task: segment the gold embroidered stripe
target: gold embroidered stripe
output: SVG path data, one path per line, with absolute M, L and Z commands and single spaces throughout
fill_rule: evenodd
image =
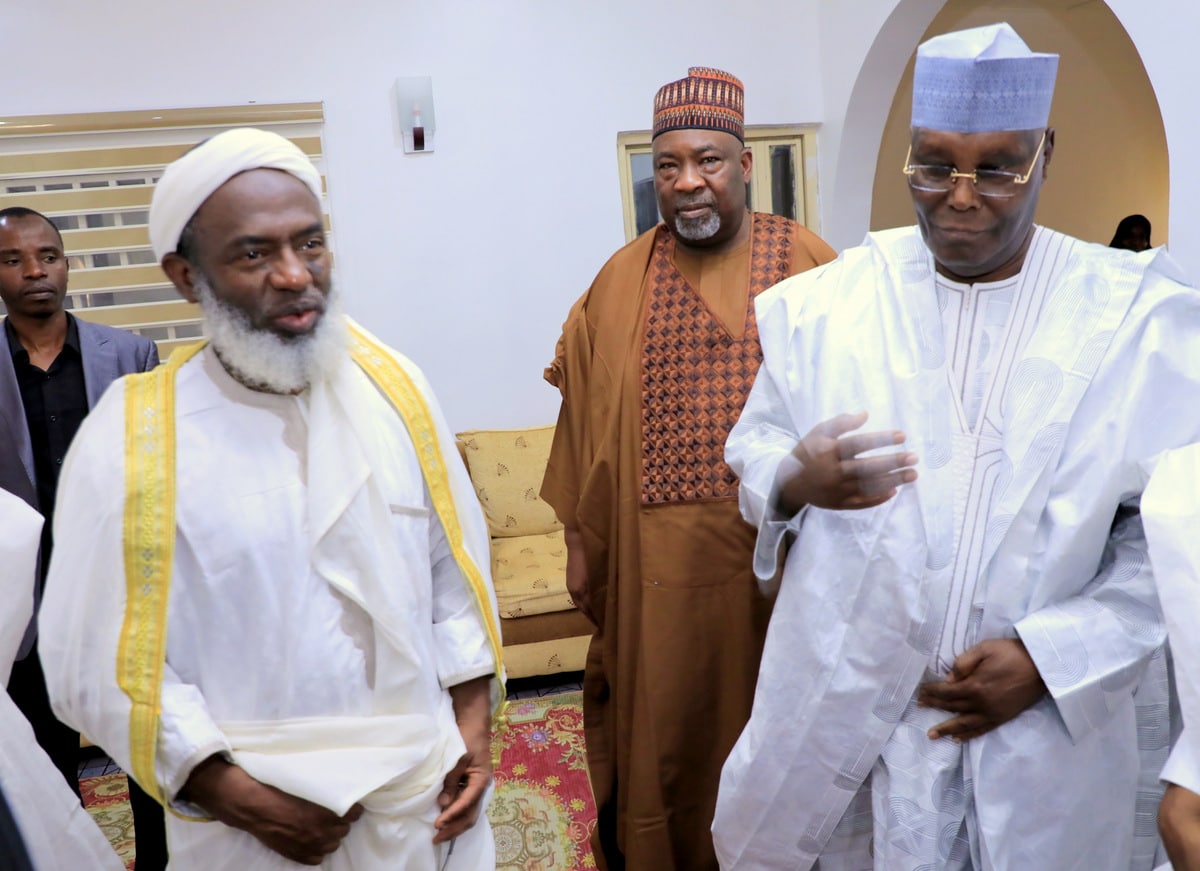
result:
M 473 594 L 480 618 L 486 628 L 494 659 L 496 680 L 500 685 L 503 698 L 502 665 L 502 643 L 498 625 L 488 604 L 489 596 L 482 574 L 466 551 L 443 456 L 437 438 L 431 414 L 415 384 L 396 360 L 376 338 L 353 322 L 348 321 L 353 342 L 352 358 L 381 390 L 397 411 L 412 438 L 427 487 L 454 557 Z
M 130 723 L 131 757 L 134 777 L 160 804 L 164 801 L 155 776 L 155 760 L 166 637 L 166 624 L 175 538 L 175 486 L 174 381 L 176 370 L 202 347 L 202 343 L 178 349 L 165 365 L 153 371 L 129 376 L 126 380 L 124 550 L 126 589 L 126 608 L 118 646 L 117 683 L 131 700 Z

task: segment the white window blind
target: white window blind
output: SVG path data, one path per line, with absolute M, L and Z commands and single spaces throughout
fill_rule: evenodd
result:
M 181 299 L 155 260 L 149 244 L 147 221 L 152 191 L 165 166 L 199 142 L 231 127 L 252 126 L 273 130 L 295 142 L 325 175 L 321 141 L 323 118 L 321 103 L 305 103 L 0 118 L 0 207 L 25 206 L 47 215 L 61 231 L 70 267 L 67 306 L 77 317 L 134 331 L 155 340 L 163 357 L 174 347 L 202 336 L 199 308 Z M 328 205 L 324 205 L 325 221 L 329 228 Z

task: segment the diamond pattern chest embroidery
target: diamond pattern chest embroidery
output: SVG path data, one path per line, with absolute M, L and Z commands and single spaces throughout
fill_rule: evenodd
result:
M 651 258 L 641 357 L 642 504 L 701 502 L 737 498 L 737 479 L 724 460 L 724 443 L 745 402 L 762 359 L 754 313 L 754 297 L 790 275 L 793 240 L 790 220 L 753 212 L 750 248 L 749 290 L 743 335 L 735 339 L 673 263 L 674 237 L 660 229 Z

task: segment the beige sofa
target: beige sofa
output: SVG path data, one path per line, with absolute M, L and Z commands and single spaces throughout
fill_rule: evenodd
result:
M 492 573 L 497 595 L 506 669 L 509 679 L 582 670 L 592 626 L 572 605 L 565 586 L 566 549 L 561 526 L 549 505 L 538 496 L 554 431 L 553 425 L 518 430 L 474 430 L 458 433 L 459 446 L 486 516 L 491 540 Z

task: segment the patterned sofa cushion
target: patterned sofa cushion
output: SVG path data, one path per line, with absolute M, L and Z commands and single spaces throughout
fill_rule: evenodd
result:
M 492 539 L 493 575 L 500 616 L 505 619 L 569 610 L 573 607 L 565 586 L 566 548 L 562 530 L 546 534 Z
M 578 635 L 510 646 L 504 648 L 505 669 L 509 679 L 565 672 L 576 672 L 584 669 L 591 636 L 588 632 Z
M 514 430 L 472 430 L 458 434 L 470 475 L 483 507 L 492 537 L 513 537 L 546 534 L 562 528 L 551 507 L 540 498 L 539 493 L 547 462 L 555 425 Z

